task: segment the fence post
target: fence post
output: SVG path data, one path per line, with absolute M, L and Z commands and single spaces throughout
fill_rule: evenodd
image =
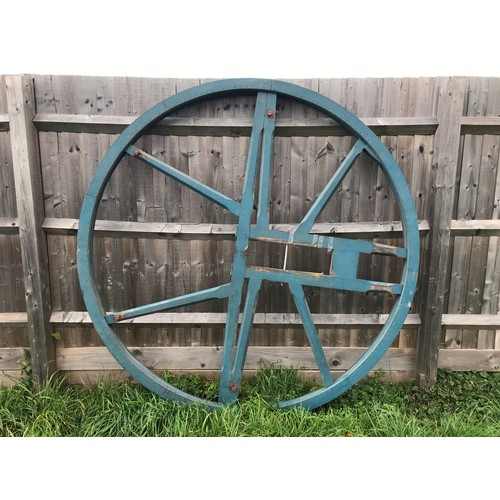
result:
M 15 185 L 22 261 L 29 334 L 32 375 L 34 383 L 38 388 L 55 370 L 55 347 L 49 320 L 51 311 L 51 307 L 47 239 L 42 227 L 44 216 L 44 207 L 41 170 L 39 153 L 38 134 L 32 120 L 35 115 L 34 79 L 21 75 L 12 75 L 5 78 Z
M 417 346 L 416 373 L 417 384 L 421 387 L 428 387 L 436 383 L 444 301 L 447 291 L 450 248 L 450 229 L 453 212 L 453 208 L 459 152 L 461 120 L 465 94 L 465 80 L 458 78 L 451 78 L 440 85 L 437 115 L 439 125 L 435 136 L 433 169 L 429 208 L 429 221 L 430 229 L 427 239 L 422 283 L 421 306 L 421 323 Z

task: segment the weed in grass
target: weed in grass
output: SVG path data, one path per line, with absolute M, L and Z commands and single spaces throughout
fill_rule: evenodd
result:
M 266 403 L 271 404 L 300 397 L 314 389 L 314 385 L 303 380 L 298 369 L 285 368 L 281 366 L 273 366 L 259 371 L 251 378 L 243 382 L 241 388 L 241 396 L 243 399 L 258 396 L 263 399 Z
M 443 370 L 438 373 L 437 384 L 423 391 L 413 386 L 408 403 L 408 411 L 420 418 L 440 419 L 444 415 L 473 411 L 476 415 L 481 416 L 490 403 L 500 405 L 500 373 L 468 372 L 454 372 Z
M 219 391 L 219 385 L 218 380 L 207 379 L 191 374 L 174 375 L 168 371 L 164 371 L 161 378 L 168 383 L 176 388 L 194 396 L 211 401 L 217 400 Z
M 31 353 L 29 349 L 25 348 L 23 350 L 23 356 L 18 362 L 20 366 L 22 378 L 23 382 L 27 384 L 32 384 L 32 372 L 31 357 Z

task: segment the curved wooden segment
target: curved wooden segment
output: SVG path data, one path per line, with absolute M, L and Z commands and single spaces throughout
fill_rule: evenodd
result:
M 399 333 L 400 323 L 405 319 L 408 314 L 410 303 L 405 300 L 413 294 L 406 286 L 401 296 L 398 299 L 394 308 L 382 330 L 371 345 L 356 362 L 331 385 L 320 388 L 312 393 L 306 394 L 295 399 L 278 403 L 277 406 L 284 409 L 298 406 L 313 409 L 323 405 L 331 401 L 343 393 L 368 374 L 368 373 L 381 359 L 390 346 L 395 337 L 394 332 Z

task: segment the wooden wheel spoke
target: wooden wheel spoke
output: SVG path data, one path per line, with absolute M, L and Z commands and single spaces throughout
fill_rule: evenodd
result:
M 365 293 L 370 291 L 377 292 L 385 292 L 397 295 L 401 294 L 403 288 L 403 284 L 385 282 L 381 282 L 362 279 L 328 275 L 319 273 L 300 271 L 294 271 L 264 267 L 248 267 L 246 273 L 246 277 L 251 278 L 259 278 L 264 280 L 291 284 L 296 283 L 302 286 L 309 286 Z
M 294 230 L 288 232 L 279 230 L 259 228 L 253 225 L 250 230 L 250 239 L 275 243 L 283 243 L 293 245 L 314 247 L 326 249 L 330 251 L 337 251 L 355 253 L 387 255 L 405 259 L 408 253 L 406 248 L 382 244 L 366 240 L 357 240 L 332 236 L 322 236 L 324 235 L 298 233 Z
M 230 365 L 230 368 L 221 371 L 221 378 L 219 398 L 219 402 L 225 404 L 234 401 L 238 396 L 243 373 L 243 369 L 248 348 L 249 338 L 255 312 L 257 298 L 261 287 L 261 279 L 253 279 L 249 281 L 246 299 L 238 332 L 238 339 L 235 347 L 229 345 L 225 347 L 225 352 L 231 353 L 230 359 L 226 363 Z
M 237 217 L 240 213 L 240 203 L 233 199 L 228 197 L 214 189 L 200 182 L 170 165 L 145 152 L 134 146 L 129 146 L 126 150 L 128 155 L 138 158 L 169 177 L 178 181 L 178 182 L 222 207 L 226 209 Z
M 318 197 L 302 220 L 296 230 L 297 234 L 305 233 L 309 233 L 313 226 L 317 218 L 340 185 L 350 170 L 356 160 L 366 147 L 365 143 L 360 139 L 358 139 L 330 180 L 319 195 Z
M 304 291 L 302 286 L 296 283 L 290 283 L 289 286 L 296 306 L 304 327 L 307 336 L 324 384 L 326 386 L 332 385 L 334 381 L 332 376 L 322 347 L 305 296 Z
M 305 233 L 289 232 L 252 227 L 250 237 L 254 240 L 325 249 L 331 253 L 330 273 L 327 274 L 260 267 L 255 266 L 248 269 L 247 273 L 248 277 L 258 274 L 269 280 L 289 283 L 293 279 L 299 280 L 302 285 L 315 286 L 360 292 L 375 291 L 384 291 L 395 294 L 401 294 L 402 284 L 365 280 L 357 278 L 360 254 L 370 254 L 383 255 L 403 259 L 407 258 L 407 248 L 387 245 L 365 240 L 356 240 L 344 238 L 323 236 Z
M 112 313 L 106 315 L 105 319 L 108 324 L 114 324 L 123 321 L 159 312 L 193 304 L 213 299 L 220 299 L 229 297 L 233 286 L 229 284 L 219 286 L 201 291 L 200 291 L 179 296 L 121 311 Z
M 259 158 L 263 159 L 262 150 L 262 139 L 269 115 L 268 111 L 270 104 L 276 103 L 276 95 L 266 92 L 258 92 L 247 160 L 247 165 L 242 194 L 241 208 L 236 233 L 235 253 L 232 267 L 231 278 L 232 292 L 229 299 L 221 367 L 220 393 L 219 397 L 221 402 L 234 400 L 231 394 L 235 386 L 231 383 L 232 365 L 234 357 L 234 346 L 237 335 L 239 313 L 242 297 L 247 259 L 247 251 L 250 233 L 250 229 L 253 206 L 253 195 Z M 259 289 L 255 288 L 261 279 L 251 280 L 250 291 L 255 290 L 255 297 Z M 248 311 L 250 306 L 244 308 Z M 249 316 L 253 317 L 253 313 Z
M 257 210 L 257 215 L 256 226 L 268 228 L 269 223 L 269 214 L 270 182 L 272 170 L 273 152 L 273 145 L 276 115 L 276 104 L 277 98 L 276 94 L 267 94 L 266 107 L 266 118 L 263 125 L 261 144 L 261 151 L 259 181 L 259 188 Z

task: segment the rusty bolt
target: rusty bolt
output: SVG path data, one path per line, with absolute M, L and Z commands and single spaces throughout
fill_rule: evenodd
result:
M 235 384 L 231 384 L 233 385 L 230 385 L 230 389 L 232 392 L 236 392 L 238 388 L 239 387 Z
M 125 318 L 124 317 L 123 315 L 115 315 L 114 317 L 115 321 L 120 321 Z
M 134 151 L 134 155 L 139 155 L 140 153 L 139 149 L 135 149 Z
M 267 112 L 267 116 L 270 117 L 272 117 L 276 115 L 277 111 L 273 110 L 268 110 Z

